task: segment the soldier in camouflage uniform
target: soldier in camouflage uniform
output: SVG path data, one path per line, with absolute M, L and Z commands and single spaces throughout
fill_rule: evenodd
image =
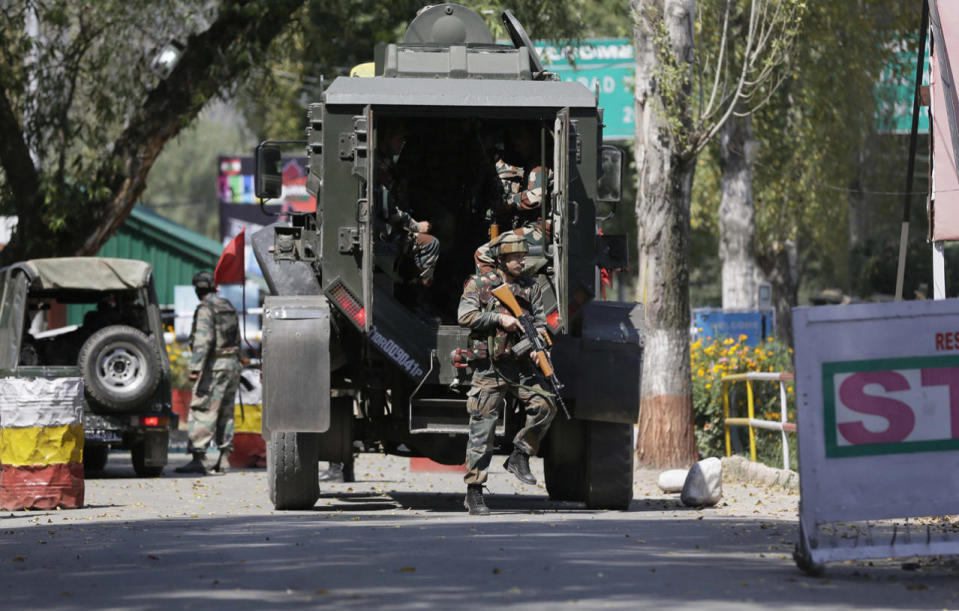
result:
M 497 171 L 503 186 L 504 194 L 502 202 L 494 212 L 501 216 L 505 213 L 512 216 L 514 229 L 505 232 L 501 235 L 511 234 L 523 238 L 530 247 L 543 244 L 542 220 L 539 216 L 543 197 L 543 179 L 544 173 L 540 167 L 535 167 L 525 176 L 522 169 L 508 164 L 500 159 L 497 163 Z M 487 273 L 496 269 L 496 262 L 490 252 L 491 242 L 487 242 L 475 250 L 474 257 L 477 273 Z M 552 173 L 549 173 L 551 181 Z M 547 228 L 547 239 L 549 233 Z
M 400 196 L 397 192 L 397 171 L 394 159 L 402 150 L 405 138 L 405 134 L 401 126 L 385 124 L 381 129 L 377 143 L 375 158 L 375 184 L 385 192 L 385 196 L 389 198 L 384 226 L 379 227 L 379 239 L 397 242 L 404 257 L 411 258 L 417 273 L 416 283 L 426 287 L 431 286 L 440 250 L 439 240 L 429 233 L 431 226 L 428 221 L 417 221 L 405 210 L 399 207 L 398 202 Z
M 189 365 L 189 377 L 194 383 L 189 415 L 189 450 L 192 454 L 192 460 L 174 471 L 181 473 L 206 474 L 203 458 L 210 443 L 214 438 L 220 452 L 214 471 L 225 473 L 228 469 L 228 458 L 233 448 L 234 426 L 234 403 L 241 370 L 239 359 L 240 337 L 237 313 L 229 301 L 217 296 L 213 276 L 208 272 L 199 272 L 193 278 L 194 287 L 201 302 L 195 310 L 190 339 L 191 355 Z
M 525 123 L 508 132 L 509 147 L 506 152 L 508 159 L 501 158 L 496 161 L 496 169 L 502 188 L 502 196 L 492 203 L 491 216 L 500 227 L 508 230 L 504 234 L 509 233 L 523 238 L 530 247 L 543 243 L 542 203 L 547 182 L 552 180 L 552 171 L 548 169 L 544 172 L 543 168 L 536 164 L 540 157 L 537 145 L 537 130 Z M 474 262 L 478 273 L 486 273 L 496 269 L 496 262 L 490 252 L 490 241 L 474 251 Z M 549 239 L 549 226 L 547 222 L 547 237 Z M 522 167 L 533 168 L 526 171 Z M 513 165 L 514 161 L 522 165 Z
M 539 445 L 556 413 L 555 405 L 528 353 L 517 355 L 513 349 L 521 330 L 520 322 L 492 294 L 492 290 L 504 283 L 508 284 L 524 312 L 531 314 L 538 329 L 545 334 L 546 323 L 540 288 L 534 280 L 522 275 L 528 244 L 520 236 L 503 234 L 491 243 L 491 252 L 497 262 L 497 270 L 472 276 L 465 285 L 458 311 L 458 323 L 470 329 L 470 349 L 474 371 L 467 399 L 467 407 L 470 414 L 470 428 L 466 459 L 468 470 L 464 479 L 467 485 L 467 494 L 464 503 L 471 515 L 484 515 L 489 513 L 483 498 L 482 488 L 492 455 L 495 429 L 506 395 L 516 397 L 525 409 L 526 417 L 525 425 L 513 439 L 514 450 L 503 466 L 524 483 L 534 485 L 536 480 L 529 470 L 529 457 L 537 453 Z

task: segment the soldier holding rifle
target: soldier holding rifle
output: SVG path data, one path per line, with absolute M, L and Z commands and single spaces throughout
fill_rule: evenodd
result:
M 549 385 L 544 372 L 536 368 L 537 360 L 548 361 L 542 351 L 538 352 L 528 338 L 522 341 L 523 326 L 505 302 L 515 300 L 523 315 L 531 317 L 536 332 L 545 336 L 546 324 L 540 289 L 535 280 L 522 275 L 528 244 L 522 237 L 508 233 L 493 241 L 490 250 L 497 263 L 495 271 L 472 276 L 466 284 L 458 309 L 458 322 L 470 330 L 470 350 L 474 372 L 467 400 L 470 417 L 470 430 L 467 451 L 467 492 L 464 504 L 472 515 L 485 515 L 490 512 L 484 501 L 482 488 L 492 456 L 495 428 L 506 395 L 516 396 L 526 411 L 526 423 L 513 440 L 513 451 L 503 466 L 525 484 L 535 484 L 536 480 L 529 470 L 529 457 L 535 454 L 555 415 L 558 395 L 545 389 Z M 495 297 L 494 290 L 508 288 L 513 299 Z

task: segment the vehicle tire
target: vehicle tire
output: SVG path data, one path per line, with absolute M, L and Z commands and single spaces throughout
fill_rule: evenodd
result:
M 585 501 L 588 508 L 603 509 L 628 510 L 633 497 L 634 463 L 633 438 L 633 425 L 627 423 L 591 422 L 586 422 L 587 460 L 586 488 Z
M 303 510 L 312 508 L 319 497 L 319 486 L 318 441 L 316 433 L 274 432 L 270 436 L 267 446 L 267 466 L 270 498 L 276 510 Z
M 551 500 L 581 502 L 585 500 L 586 490 L 586 450 L 585 435 L 586 423 L 579 420 L 569 420 L 557 417 L 553 422 L 544 444 L 543 452 L 546 489 Z
M 103 471 L 108 461 L 109 445 L 88 445 L 83 448 L 82 460 L 85 473 L 99 472 Z
M 123 325 L 112 325 L 98 330 L 85 341 L 79 352 L 78 362 L 84 381 L 87 398 L 93 403 L 110 411 L 126 411 L 139 406 L 151 397 L 161 378 L 161 360 L 156 348 L 148 336 L 134 327 Z
M 165 466 L 145 466 L 145 444 L 141 442 L 131 446 L 131 459 L 134 470 L 138 477 L 149 478 L 154 478 L 160 476 Z

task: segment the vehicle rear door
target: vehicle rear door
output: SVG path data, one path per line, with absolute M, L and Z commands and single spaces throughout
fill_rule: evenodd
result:
M 571 129 L 569 108 L 563 108 L 555 117 L 553 130 L 554 150 L 552 187 L 547 190 L 546 207 L 544 211 L 544 220 L 549 220 L 551 224 L 551 232 L 550 244 L 554 274 L 553 285 L 556 291 L 556 300 L 559 314 L 557 331 L 568 332 L 569 300 L 568 255 L 568 227 L 570 210 L 569 193 L 569 169 L 571 149 L 570 145 Z

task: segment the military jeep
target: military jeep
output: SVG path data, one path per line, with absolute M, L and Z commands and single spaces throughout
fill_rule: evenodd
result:
M 601 214 L 619 201 L 622 151 L 602 144 L 602 112 L 593 93 L 579 83 L 558 81 L 544 68 L 521 25 L 507 11 L 502 18 L 514 44 L 497 44 L 480 15 L 457 4 L 438 4 L 419 12 L 402 41 L 377 48 L 372 78 L 336 78 L 309 108 L 306 146 L 310 166 L 307 188 L 316 198 L 316 211 L 294 215 L 289 223 L 272 225 L 254 234 L 253 249 L 272 294 L 265 300 L 263 344 L 264 434 L 268 436 L 269 494 L 277 510 L 310 508 L 318 498 L 317 461 L 347 462 L 355 449 L 431 459 L 444 464 L 463 464 L 468 430 L 466 399 L 471 369 L 450 355 L 467 347 L 468 331 L 457 325 L 456 308 L 465 281 L 474 269 L 474 250 L 490 238 L 490 203 L 503 195 L 495 167 L 496 157 L 525 152 L 525 162 L 551 170 L 537 214 L 548 223 L 549 231 L 531 246 L 526 272 L 541 284 L 553 344 L 553 359 L 572 418 L 558 414 L 540 450 L 550 499 L 585 502 L 589 507 L 627 509 L 633 497 L 633 424 L 637 422 L 643 338 L 641 304 L 598 300 L 601 267 L 621 267 L 625 237 L 604 236 L 598 231 Z M 440 243 L 440 255 L 431 287 L 413 289 L 402 245 L 383 237 L 382 224 L 393 204 L 408 210 L 416 220 L 429 220 Z M 263 200 L 280 196 L 281 146 L 290 142 L 265 142 L 257 148 L 256 193 Z M 379 136 L 405 133 L 405 143 L 395 162 L 399 184 L 389 189 L 376 161 Z M 496 453 L 508 454 L 524 414 L 510 403 L 496 429 Z
M 0 269 L 0 376 L 31 377 L 83 376 L 85 390 L 83 421 L 85 436 L 83 456 L 85 471 L 100 471 L 106 466 L 110 447 L 130 450 L 134 471 L 141 477 L 158 477 L 167 463 L 170 428 L 176 428 L 177 417 L 171 410 L 170 371 L 150 264 L 135 260 L 87 257 L 32 259 Z

